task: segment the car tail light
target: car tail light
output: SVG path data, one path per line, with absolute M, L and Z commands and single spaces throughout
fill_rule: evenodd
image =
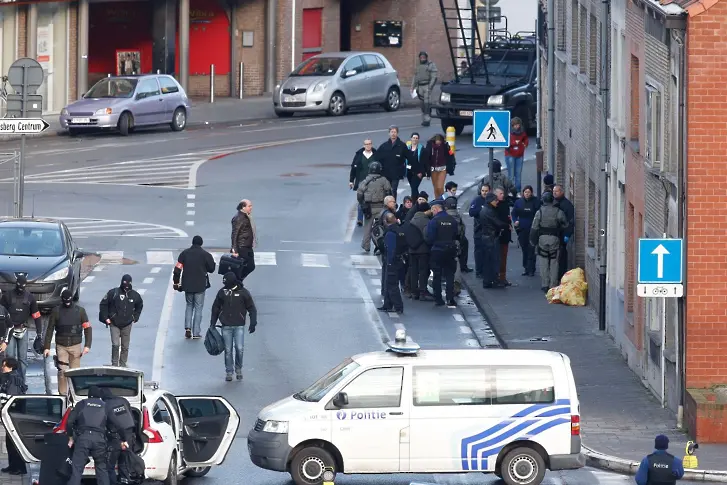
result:
M 571 418 L 571 435 L 574 436 L 579 436 L 580 434 L 580 416 L 578 415 L 572 415 Z
M 151 428 L 148 409 L 145 408 L 143 411 L 143 432 L 148 438 L 148 443 L 162 443 L 163 439 L 161 435 L 158 431 Z
M 63 416 L 61 421 L 54 427 L 52 432 L 57 434 L 62 433 L 66 433 L 67 422 L 71 411 L 71 408 L 67 408 Z

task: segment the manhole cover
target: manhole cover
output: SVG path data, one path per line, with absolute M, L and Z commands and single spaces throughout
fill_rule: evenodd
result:
M 282 177 L 302 177 L 307 176 L 310 174 L 304 173 L 287 173 L 279 175 Z

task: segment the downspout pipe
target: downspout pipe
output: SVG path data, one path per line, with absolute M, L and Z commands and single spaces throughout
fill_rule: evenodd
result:
M 678 199 L 677 203 L 678 219 L 678 234 L 683 240 L 683 250 L 686 255 L 688 248 L 687 227 L 684 221 L 687 213 L 687 157 L 688 153 L 687 134 L 688 123 L 687 118 L 687 93 L 688 79 L 686 74 L 687 70 L 687 45 L 688 39 L 685 29 L 677 33 L 677 42 L 680 46 L 679 71 L 679 94 L 678 105 L 680 125 L 679 129 L 678 178 Z M 686 277 L 683 282 L 684 290 L 684 297 L 678 299 L 678 326 L 679 342 L 677 358 L 678 362 L 679 401 L 678 412 L 680 427 L 683 427 L 683 412 L 686 394 L 686 314 L 687 282 Z M 687 276 L 686 257 L 684 263 L 683 274 Z
M 601 69 L 600 89 L 602 105 L 600 148 L 601 167 L 602 173 L 600 188 L 601 200 L 599 211 L 599 243 L 600 247 L 599 256 L 599 296 L 598 325 L 600 331 L 606 331 L 607 311 L 607 286 L 608 222 L 609 182 L 610 175 L 609 160 L 609 148 L 610 134 L 608 124 L 610 105 L 610 80 L 609 57 L 609 38 L 611 30 L 610 11 L 610 0 L 601 0 L 601 27 L 600 31 Z

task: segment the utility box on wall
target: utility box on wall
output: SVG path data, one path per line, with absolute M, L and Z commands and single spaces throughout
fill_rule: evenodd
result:
M 403 25 L 403 21 L 374 21 L 374 30 L 373 28 L 374 37 L 373 41 L 374 47 L 402 47 L 403 39 L 402 35 Z

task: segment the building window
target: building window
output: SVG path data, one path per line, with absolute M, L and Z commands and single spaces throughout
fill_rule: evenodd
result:
M 646 83 L 645 94 L 646 108 L 645 112 L 646 122 L 645 152 L 644 155 L 645 160 L 655 168 L 660 168 L 663 151 L 663 141 L 662 136 L 663 132 L 662 125 L 662 96 L 660 91 L 656 86 Z
M 596 221 L 597 221 L 596 192 L 596 188 L 595 183 L 591 180 L 589 180 L 588 189 L 588 217 L 587 240 L 589 248 L 595 248 L 597 229 Z
M 631 117 L 630 124 L 630 139 L 637 141 L 639 140 L 640 115 L 640 96 L 641 92 L 640 73 L 640 64 L 639 59 L 635 56 L 631 54 L 630 71 L 630 113 Z
M 579 5 L 578 0 L 572 0 L 571 13 L 571 63 L 577 65 L 579 57 Z
M 597 81 L 599 73 L 599 66 L 600 60 L 598 57 L 598 21 L 594 15 L 590 15 L 589 38 L 589 54 L 590 58 L 589 69 L 589 80 L 591 84 L 597 84 Z
M 579 70 L 581 74 L 585 74 L 587 69 L 588 39 L 587 27 L 588 17 L 587 11 L 585 7 L 581 6 L 580 9 L 579 43 Z
M 558 50 L 562 51 L 566 51 L 567 40 L 566 33 L 567 11 L 567 0 L 557 0 L 557 22 L 556 33 L 557 43 L 556 45 Z

